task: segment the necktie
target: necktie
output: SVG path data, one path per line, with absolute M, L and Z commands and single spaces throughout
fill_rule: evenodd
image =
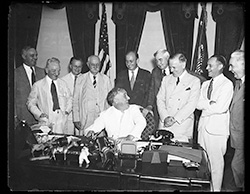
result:
M 93 85 L 95 89 L 96 86 L 96 82 L 97 84 L 96 80 L 96 76 L 94 74 L 93 79 L 94 77 Z
M 164 69 L 162 72 L 163 77 L 166 76 L 166 73 Z
M 74 83 L 74 87 L 75 87 L 77 79 L 77 75 L 75 75 Z
M 213 79 L 211 79 L 207 92 L 207 97 L 210 101 L 212 91 L 213 89 Z
M 34 71 L 32 67 L 30 67 L 32 71 L 32 72 L 31 76 L 32 86 L 36 80 Z
M 236 81 L 235 92 L 239 91 L 241 87 L 242 83 L 242 80 L 241 79 Z
M 177 79 L 176 84 L 177 86 L 180 81 L 180 78 L 178 76 Z
M 132 71 L 132 76 L 130 82 L 131 90 L 133 90 L 135 79 L 134 75 L 134 71 Z
M 56 87 L 53 81 L 52 80 L 51 87 L 51 91 L 53 103 L 53 111 L 58 110 L 56 109 L 60 109 L 58 99 L 56 88 Z

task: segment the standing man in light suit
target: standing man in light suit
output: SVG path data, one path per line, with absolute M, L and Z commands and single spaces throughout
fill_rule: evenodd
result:
M 230 107 L 230 137 L 231 145 L 235 150 L 233 159 L 231 165 L 234 178 L 236 186 L 239 190 L 244 191 L 245 185 L 244 186 L 245 173 L 245 169 L 244 146 L 244 118 L 245 120 L 244 113 L 245 91 L 245 64 L 244 51 L 240 50 L 235 50 L 231 55 L 229 63 L 229 69 L 234 75 L 237 80 L 235 86 L 233 98 Z
M 222 183 L 224 166 L 224 155 L 226 151 L 227 145 L 227 141 L 229 134 L 229 107 L 233 94 L 233 85 L 231 81 L 223 75 L 223 69 L 226 64 L 226 60 L 223 56 L 219 55 L 214 55 L 208 59 L 206 70 L 208 70 L 208 76 L 212 78 L 212 79 L 206 81 L 202 84 L 200 97 L 196 108 L 202 111 L 199 122 L 198 129 L 198 142 L 207 152 L 211 167 L 212 183 L 212 191 L 220 191 Z
M 82 75 L 81 70 L 82 70 L 83 62 L 81 58 L 73 57 L 71 57 L 69 64 L 70 73 L 66 74 L 64 77 L 60 78 L 65 81 L 70 90 L 72 96 L 73 98 L 74 89 L 77 78 Z M 75 128 L 73 122 L 73 115 L 71 111 L 68 117 L 68 123 L 67 132 L 65 133 L 73 135 L 76 134 Z
M 31 90 L 33 83 L 45 77 L 45 70 L 42 68 L 36 66 L 38 55 L 36 49 L 29 46 L 27 46 L 22 49 L 22 54 L 23 64 L 17 68 L 15 70 L 15 116 L 20 120 L 24 120 L 30 125 L 37 123 L 37 122 L 33 115 L 28 110 L 26 104 L 27 99 Z M 32 74 L 34 75 L 32 80 Z
M 73 121 L 76 128 L 78 129 L 79 135 L 83 135 L 86 128 L 93 124 L 95 119 L 99 116 L 100 112 L 107 109 L 109 106 L 106 99 L 108 93 L 112 88 L 111 82 L 108 76 L 104 74 L 99 72 L 100 70 L 100 61 L 99 56 L 93 55 L 88 57 L 87 65 L 89 68 L 89 72 L 83 74 L 78 78 L 76 83 L 75 88 L 73 99 Z
M 185 68 L 187 60 L 185 56 L 181 53 L 177 53 L 169 59 L 170 70 L 172 74 L 164 77 L 162 81 L 161 86 L 157 95 L 157 105 L 159 113 L 160 119 L 159 124 L 159 128 L 165 129 L 170 131 L 173 133 L 176 140 L 187 141 L 192 138 L 193 133 L 194 115 L 194 111 L 196 107 L 198 100 L 200 92 L 200 80 L 196 77 L 188 73 Z
M 38 121 L 43 122 L 41 121 L 46 121 L 47 125 L 52 126 L 52 132 L 60 134 L 65 134 L 67 126 L 67 118 L 72 109 L 72 97 L 69 89 L 66 83 L 58 77 L 60 73 L 60 61 L 54 57 L 47 60 L 45 70 L 47 74 L 44 78 L 36 82 L 33 86 L 28 98 L 27 106 L 30 111 Z

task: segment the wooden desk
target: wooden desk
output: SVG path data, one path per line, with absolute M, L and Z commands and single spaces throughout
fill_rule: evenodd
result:
M 29 184 L 29 189 L 48 190 L 113 190 L 135 190 L 146 191 L 153 190 L 157 191 L 161 190 L 170 191 L 195 190 L 206 191 L 210 191 L 210 173 L 206 159 L 204 154 L 198 171 L 192 170 L 188 170 L 183 167 L 176 167 L 168 166 L 168 173 L 163 176 L 149 176 L 141 173 L 141 161 L 138 161 L 137 169 L 134 173 L 130 173 L 118 171 L 110 171 L 97 169 L 81 167 L 78 167 L 76 163 L 60 162 L 51 162 L 50 160 L 38 161 L 26 161 L 22 162 L 22 166 L 23 170 L 26 174 L 27 180 Z

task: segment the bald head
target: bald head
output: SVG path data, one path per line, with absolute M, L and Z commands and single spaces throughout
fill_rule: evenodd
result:
M 100 71 L 100 67 L 101 63 L 99 57 L 96 55 L 92 55 L 88 57 L 87 65 L 89 68 L 90 72 L 94 75 L 95 75 Z

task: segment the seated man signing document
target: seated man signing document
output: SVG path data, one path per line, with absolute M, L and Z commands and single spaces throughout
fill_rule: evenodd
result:
M 94 122 L 94 123 L 85 130 L 85 135 L 88 137 L 104 129 L 106 130 L 108 137 L 113 138 L 118 144 L 123 140 L 136 140 L 140 139 L 141 134 L 146 126 L 146 121 L 141 112 L 138 105 L 130 104 L 128 103 L 129 97 L 125 89 L 115 87 L 108 93 L 107 100 L 111 107 L 104 111 L 100 113 L 100 115 Z

